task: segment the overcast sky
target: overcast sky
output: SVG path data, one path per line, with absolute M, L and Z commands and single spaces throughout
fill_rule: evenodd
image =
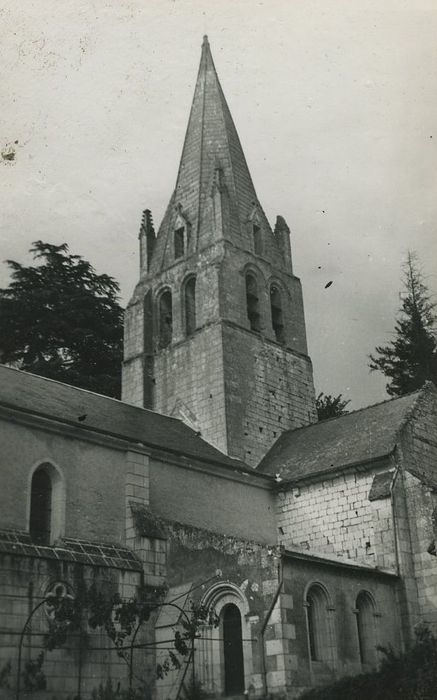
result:
M 437 0 L 208 0 L 25 0 L 0 0 L 1 91 L 0 148 L 5 156 L 15 150 L 15 159 L 0 158 L 0 257 L 26 261 L 31 241 L 69 242 L 71 250 L 91 260 L 97 270 L 113 275 L 121 284 L 123 305 L 128 301 L 138 276 L 137 237 L 142 209 L 149 207 L 158 226 L 173 189 L 197 72 L 203 33 L 208 33 L 216 67 L 244 149 L 259 198 L 271 222 L 279 212 L 291 226 L 295 273 L 302 278 L 310 354 L 313 359 L 316 389 L 335 394 L 342 392 L 357 407 L 385 399 L 384 378 L 367 370 L 367 356 L 377 344 L 389 339 L 399 302 L 400 268 L 408 248 L 418 251 L 430 287 L 437 292 L 437 166 Z M 8 283 L 7 267 L 0 266 L 0 287 Z

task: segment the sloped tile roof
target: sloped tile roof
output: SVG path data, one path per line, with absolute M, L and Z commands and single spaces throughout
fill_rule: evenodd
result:
M 365 463 L 390 454 L 395 446 L 397 432 L 412 410 L 420 391 L 387 401 L 352 412 L 346 415 L 283 433 L 258 466 L 257 470 L 267 474 L 278 475 L 285 480 L 297 480 L 359 463 Z
M 254 471 L 238 460 L 229 458 L 204 440 L 193 430 L 187 426 L 180 420 L 94 393 L 25 372 L 0 365 L 0 405 L 35 415 L 43 416 L 77 428 L 78 430 L 91 431 L 116 437 L 138 444 L 201 460 L 210 461 L 254 475 Z

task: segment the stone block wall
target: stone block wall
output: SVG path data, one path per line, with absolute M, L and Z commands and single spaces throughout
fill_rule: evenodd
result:
M 366 591 L 374 602 L 373 625 L 372 633 L 376 664 L 378 657 L 376 646 L 381 645 L 399 651 L 401 646 L 396 598 L 396 577 L 367 571 L 306 560 L 285 555 L 283 575 L 283 591 L 281 595 L 281 612 L 284 632 L 282 646 L 284 657 L 279 663 L 286 666 L 286 677 L 287 697 L 296 699 L 303 690 L 316 685 L 323 685 L 343 676 L 357 674 L 370 669 L 361 663 L 360 657 L 356 610 L 357 596 Z M 325 641 L 330 647 L 326 662 L 311 660 L 307 615 L 306 594 L 312 584 L 322 585 L 327 595 L 327 615 L 330 639 Z
M 315 422 L 314 392 L 311 363 L 308 357 L 299 355 L 251 331 L 223 323 L 223 338 L 226 404 L 227 408 L 228 453 L 241 459 L 252 466 L 256 466 L 283 431 Z
M 303 483 L 296 487 L 279 492 L 277 503 L 277 517 L 280 530 L 279 540 L 283 545 L 349 558 L 369 564 L 392 569 L 395 567 L 395 548 L 390 498 L 384 498 L 373 501 L 368 500 L 375 472 L 371 470 L 363 472 L 348 472 L 339 475 L 325 476 L 323 480 Z
M 35 558 L 21 555 L 1 554 L 0 559 L 0 669 L 11 662 L 11 674 L 9 678 L 12 693 L 15 687 L 18 664 L 18 645 L 21 632 L 28 616 L 35 606 L 54 588 L 56 583 L 62 583 L 71 595 L 76 595 L 79 580 L 88 586 L 94 583 L 98 589 L 108 595 L 118 591 L 122 597 L 129 599 L 134 596 L 141 579 L 139 572 L 79 565 L 50 558 Z M 50 700 L 54 697 L 60 700 L 75 696 L 79 690 L 79 676 L 82 697 L 89 697 L 94 689 L 111 678 L 116 686 L 119 681 L 122 687 L 127 687 L 128 677 L 126 664 L 113 649 L 113 644 L 104 631 L 87 629 L 87 639 L 80 644 L 78 634 L 69 633 L 63 646 L 50 651 L 45 648 L 44 638 L 49 629 L 49 610 L 43 605 L 34 615 L 24 638 L 21 670 L 24 671 L 27 662 L 36 660 L 40 652 L 45 653 L 42 670 L 46 678 L 46 690 L 34 695 L 42 700 Z M 150 676 L 154 664 L 147 665 L 142 658 L 141 665 L 135 670 Z M 22 697 L 29 697 L 23 676 L 21 676 Z M 153 630 L 149 630 L 148 635 L 153 634 Z

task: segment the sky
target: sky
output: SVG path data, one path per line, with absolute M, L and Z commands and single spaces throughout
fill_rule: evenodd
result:
M 272 225 L 278 213 L 285 217 L 291 229 L 294 270 L 303 284 L 309 351 L 313 361 L 316 390 L 346 397 L 353 409 L 386 399 L 384 376 L 369 372 L 367 356 L 376 346 L 391 339 L 399 304 L 401 266 L 408 250 L 416 250 L 429 288 L 437 293 L 437 88 L 437 0 L 208 0 L 25 0 L 0 0 L 0 260 L 32 261 L 27 251 L 34 240 L 68 243 L 72 252 L 84 255 L 98 271 L 110 273 L 121 284 L 121 302 L 126 305 L 138 278 L 138 233 L 142 210 L 149 207 L 158 226 L 174 186 L 198 68 L 203 34 L 208 34 L 218 74 L 238 131 L 259 199 Z M 9 284 L 8 266 L 0 263 L 0 287 Z

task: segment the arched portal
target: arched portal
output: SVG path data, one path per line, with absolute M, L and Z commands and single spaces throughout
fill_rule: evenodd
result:
M 230 603 L 225 606 L 222 613 L 223 627 L 223 643 L 224 665 L 225 680 L 224 687 L 226 695 L 233 695 L 243 693 L 245 688 L 244 675 L 244 665 L 241 615 L 238 607 L 234 604 Z

